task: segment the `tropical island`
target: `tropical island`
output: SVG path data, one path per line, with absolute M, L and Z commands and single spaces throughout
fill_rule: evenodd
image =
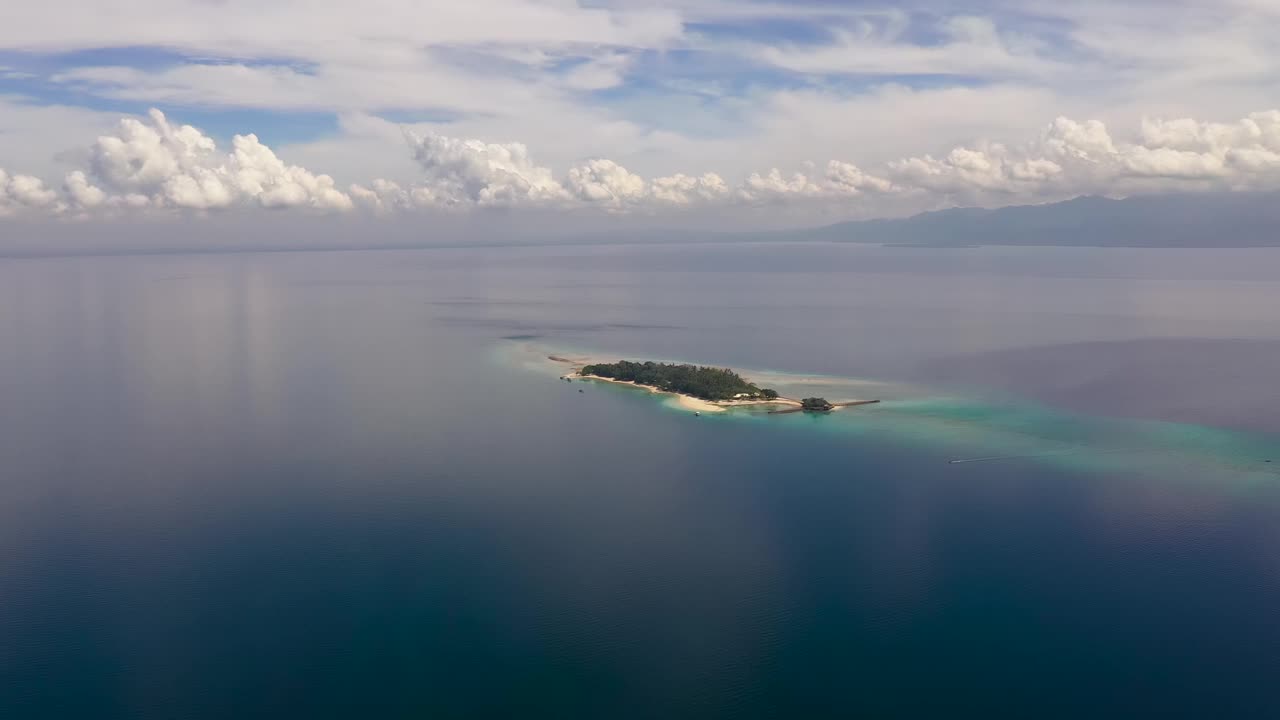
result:
M 643 362 L 620 361 L 616 363 L 591 364 L 583 366 L 579 371 L 579 375 L 637 384 L 666 392 L 684 395 L 708 401 L 753 400 L 777 400 L 779 396 L 775 390 L 757 387 L 730 369 L 690 365 Z
M 775 404 L 783 407 L 770 412 L 775 414 L 801 412 L 812 413 L 828 413 L 838 408 L 878 403 L 878 399 L 834 403 L 816 397 L 797 400 L 780 396 L 776 390 L 757 386 L 731 369 L 687 364 L 674 364 L 649 361 L 637 362 L 624 360 L 613 363 L 593 363 L 583 365 L 564 379 L 580 378 L 633 385 L 657 392 L 675 394 L 686 408 L 697 411 L 723 412 L 727 407 L 751 405 Z M 567 362 L 562 358 L 552 356 L 552 361 Z
M 835 409 L 835 405 L 823 398 L 817 397 L 804 398 L 801 402 L 801 409 L 806 412 L 829 412 Z

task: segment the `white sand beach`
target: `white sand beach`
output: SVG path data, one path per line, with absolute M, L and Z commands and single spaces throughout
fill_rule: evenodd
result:
M 581 374 L 581 369 L 588 364 L 610 361 L 600 358 L 582 356 L 566 353 L 543 355 L 546 360 L 568 370 L 560 375 L 564 379 L 611 383 L 639 388 L 655 394 L 671 395 L 677 407 L 691 412 L 708 413 L 722 413 L 734 408 L 773 406 L 778 408 L 777 412 L 798 412 L 802 403 L 795 398 L 781 397 L 772 400 L 754 399 L 711 401 L 684 394 L 664 391 L 658 388 L 610 378 Z M 828 386 L 837 384 L 865 389 L 877 385 L 869 382 L 827 378 L 801 378 L 816 382 L 820 380 Z M 874 402 L 858 399 L 848 399 L 834 403 L 836 410 L 846 407 L 854 407 Z M 777 373 L 753 374 L 752 379 L 762 375 L 771 379 L 786 379 L 794 381 L 795 377 Z

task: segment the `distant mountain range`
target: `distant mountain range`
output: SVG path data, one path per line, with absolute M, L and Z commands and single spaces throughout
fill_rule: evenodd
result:
M 550 213 L 528 215 L 495 210 L 478 218 L 459 214 L 432 216 L 429 221 L 412 216 L 376 222 L 362 214 L 312 216 L 223 213 L 196 224 L 181 216 L 109 223 L 47 223 L 11 218 L 0 221 L 0 257 L 32 257 L 70 255 L 400 249 L 431 247 L 494 247 L 546 245 L 816 241 L 898 245 L 915 247 L 1036 246 L 1187 248 L 1280 247 L 1280 193 L 1188 193 L 1120 199 L 1086 196 L 1062 202 L 991 209 L 959 208 L 925 213 L 906 218 L 846 222 L 814 228 L 746 232 L 742 231 L 629 226 L 627 219 L 617 216 L 589 231 L 558 226 Z
M 903 219 L 857 221 L 777 234 L 788 239 L 949 247 L 987 245 L 1118 247 L 1280 247 L 1280 193 L 1238 193 L 1188 194 L 1134 197 L 1120 200 L 1088 196 L 1051 204 L 1004 207 L 997 209 L 959 208 L 926 213 Z

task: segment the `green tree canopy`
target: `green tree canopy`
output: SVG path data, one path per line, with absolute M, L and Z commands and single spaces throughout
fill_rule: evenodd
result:
M 721 401 L 744 399 L 777 398 L 776 391 L 760 388 L 746 380 L 730 369 L 691 365 L 648 362 L 620 361 L 616 363 L 591 364 L 581 368 L 580 375 L 591 375 L 654 387 L 660 390 L 688 395 L 706 400 Z
M 801 404 L 803 410 L 807 412 L 827 412 L 835 408 L 826 398 L 812 397 L 802 399 Z

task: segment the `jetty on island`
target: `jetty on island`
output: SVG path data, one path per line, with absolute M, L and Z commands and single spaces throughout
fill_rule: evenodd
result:
M 624 360 L 612 363 L 585 363 L 562 377 L 566 380 L 580 379 L 629 385 L 653 392 L 675 395 L 683 406 L 699 415 L 703 412 L 722 412 L 734 407 L 773 405 L 770 414 L 805 413 L 827 414 L 840 409 L 880 403 L 879 399 L 869 399 L 832 402 L 820 397 L 797 399 L 782 396 L 776 390 L 759 386 L 728 368 L 647 361 L 640 362 Z M 562 363 L 570 363 L 574 361 L 554 355 L 548 359 Z

